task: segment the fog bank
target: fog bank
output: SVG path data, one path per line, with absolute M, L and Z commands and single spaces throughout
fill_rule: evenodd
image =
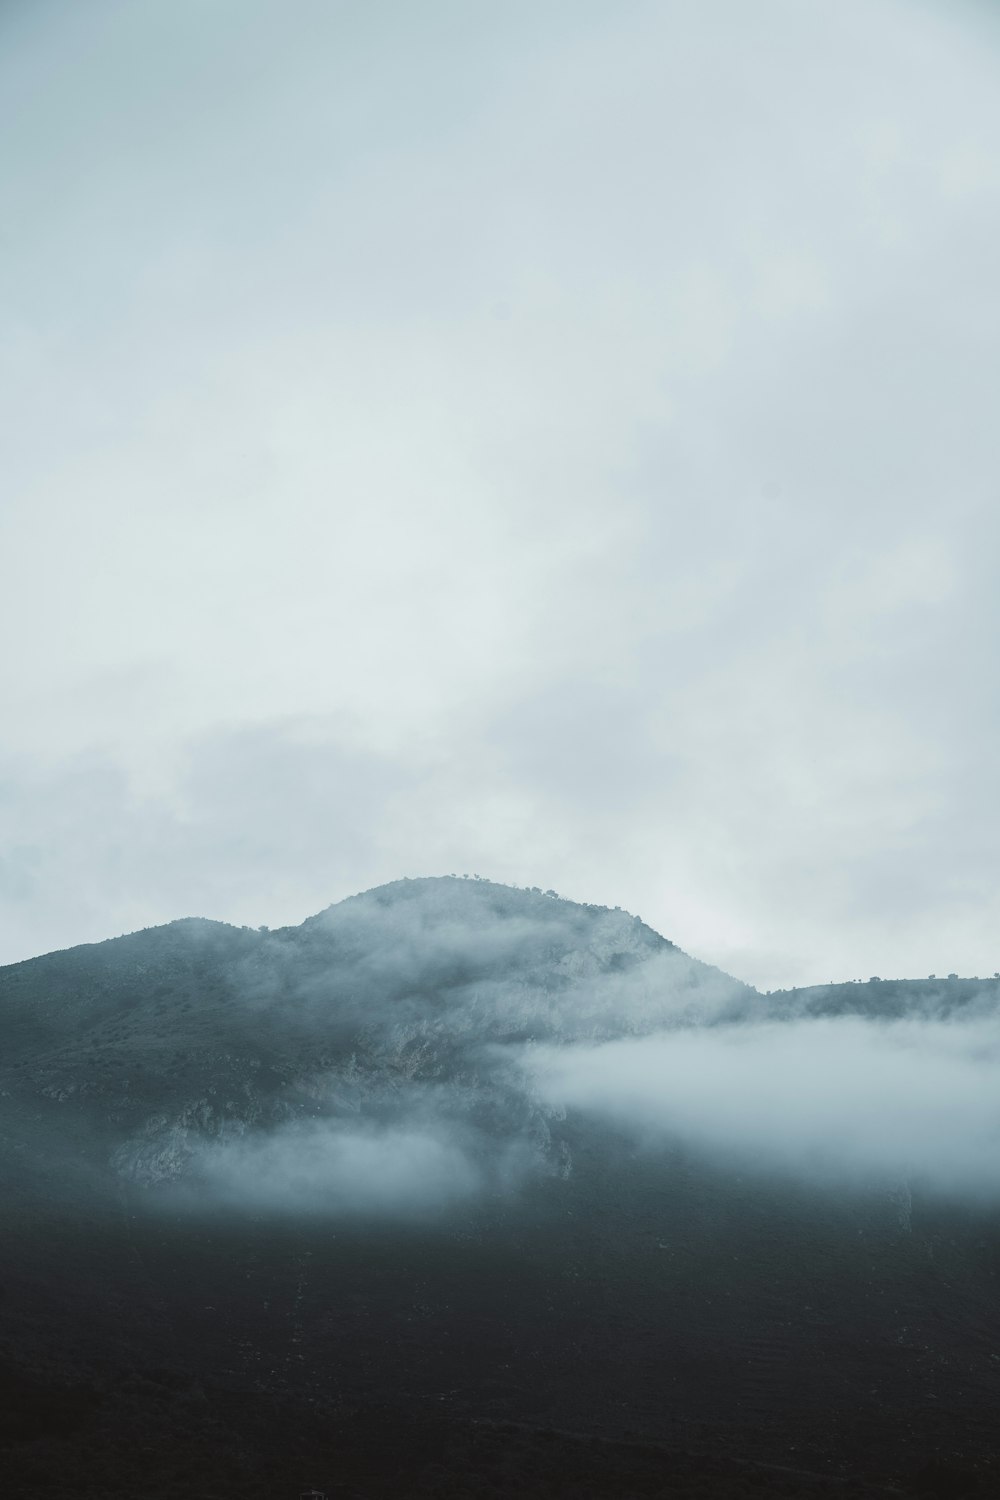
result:
M 525 1068 L 547 1103 L 611 1119 L 631 1130 L 650 1151 L 676 1139 L 754 1168 L 787 1172 L 826 1185 L 906 1176 L 938 1193 L 1000 1198 L 1000 1017 L 995 1015 L 962 1021 L 873 1021 L 854 1016 L 685 1030 L 588 1046 L 538 1047 L 525 1055 Z

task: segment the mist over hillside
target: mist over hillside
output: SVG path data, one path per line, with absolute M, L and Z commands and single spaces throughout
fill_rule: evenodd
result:
M 994 980 L 871 981 L 765 995 L 688 955 L 630 914 L 482 881 L 442 878 L 399 881 L 339 903 L 296 926 L 267 932 L 193 918 L 0 969 L 0 1120 L 7 1156 L 11 1233 L 0 1255 L 9 1315 L 0 1364 L 46 1391 L 83 1390 L 97 1414 L 59 1437 L 67 1455 L 121 1416 L 122 1390 L 96 1371 L 168 1370 L 177 1391 L 197 1377 L 236 1403 L 231 1443 L 258 1399 L 357 1415 L 389 1400 L 403 1425 L 430 1399 L 455 1422 L 505 1421 L 684 1447 L 741 1462 L 774 1463 L 808 1453 L 807 1473 L 900 1476 L 965 1453 L 976 1483 L 989 1472 L 1000 1369 L 987 1330 L 1000 1309 L 1000 985 Z M 186 1432 L 183 1407 L 158 1396 L 141 1420 Z
M 998 982 L 935 980 L 842 985 L 763 995 L 685 954 L 626 912 L 578 905 L 541 892 L 445 877 L 397 882 L 339 903 L 296 927 L 267 932 L 193 919 L 13 966 L 3 974 L 5 1059 L 16 1083 L 7 1098 L 39 1092 L 54 1128 L 60 1115 L 76 1119 L 106 1147 L 116 1176 L 147 1189 L 185 1188 L 187 1198 L 334 1213 L 358 1209 L 409 1212 L 573 1167 L 559 1124 L 567 1107 L 616 1118 L 653 1148 L 673 1135 L 770 1166 L 784 1164 L 820 1179 L 836 1170 L 918 1176 L 942 1191 L 998 1193 Z

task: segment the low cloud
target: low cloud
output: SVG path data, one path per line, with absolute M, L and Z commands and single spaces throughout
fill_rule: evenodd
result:
M 791 1174 L 825 1188 L 907 1180 L 937 1192 L 1000 1200 L 1000 982 L 973 979 L 874 981 L 763 995 L 692 959 L 625 912 L 586 907 L 484 881 L 443 878 L 399 881 L 333 906 L 297 928 L 254 933 L 210 924 L 181 924 L 127 940 L 120 961 L 142 958 L 147 971 L 190 972 L 181 1011 L 156 1001 L 135 1014 L 146 1045 L 177 1047 L 176 1019 L 190 1010 L 191 1050 L 184 1058 L 182 1094 L 170 1075 L 171 1109 L 143 1122 L 114 1155 L 115 1171 L 127 1182 L 220 1205 L 336 1215 L 437 1213 L 474 1196 L 514 1193 L 532 1177 L 571 1172 L 576 1127 L 562 1124 L 567 1109 L 620 1124 L 653 1151 L 677 1140 L 731 1162 Z
M 850 1017 L 723 1026 L 564 1048 L 540 1047 L 526 1054 L 525 1066 L 545 1102 L 611 1119 L 629 1129 L 651 1150 L 676 1139 L 734 1161 L 826 1184 L 906 1177 L 942 1194 L 1000 1198 L 1000 1017 L 955 1022 L 903 1020 L 885 1023 Z
M 196 1157 L 196 1174 L 218 1202 L 251 1209 L 343 1215 L 407 1217 L 440 1210 L 475 1195 L 483 1185 L 483 1173 L 458 1143 L 417 1128 L 345 1129 L 325 1120 L 290 1124 L 278 1130 L 205 1146 Z

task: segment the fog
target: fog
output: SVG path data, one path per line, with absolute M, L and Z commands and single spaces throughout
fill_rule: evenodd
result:
M 443 1082 L 442 1051 L 426 1030 L 408 1080 L 376 1067 L 360 1087 L 336 1069 L 312 1079 L 311 1098 L 320 1118 L 295 1119 L 222 1139 L 196 1139 L 185 1181 L 201 1201 L 280 1213 L 406 1217 L 441 1213 L 476 1198 L 514 1193 L 541 1176 L 569 1176 L 575 1169 L 566 1129 L 567 1116 L 622 1128 L 651 1161 L 679 1146 L 743 1173 L 787 1176 L 824 1192 L 899 1186 L 963 1200 L 1000 1201 L 1000 1014 L 956 1020 L 874 1020 L 859 1016 L 692 1024 L 684 1019 L 668 1029 L 601 1042 L 472 1045 Z
M 197 1195 L 227 1206 L 302 1215 L 356 1215 L 404 1217 L 441 1210 L 484 1189 L 484 1174 L 456 1141 L 412 1127 L 361 1130 L 336 1127 L 325 1121 L 291 1123 L 274 1131 L 210 1146 L 202 1145 L 194 1158 L 194 1176 L 201 1190 Z
M 399 1050 L 449 1041 L 464 1049 L 510 1037 L 596 1038 L 651 1031 L 661 1026 L 744 1014 L 756 995 L 745 984 L 681 951 L 630 913 L 560 900 L 551 892 L 444 878 L 400 881 L 335 905 L 302 925 L 303 946 L 286 932 L 275 934 L 241 976 L 241 993 L 270 1008 L 276 990 L 292 1000 L 310 1024 L 328 1015 L 363 1017 L 365 1035 Z
M 961 1021 L 874 1021 L 855 1016 L 691 1029 L 598 1045 L 534 1048 L 524 1066 L 547 1102 L 609 1119 L 627 1128 L 653 1154 L 666 1143 L 679 1141 L 746 1168 L 785 1172 L 826 1187 L 906 1178 L 937 1193 L 1000 1199 L 1000 1015 Z

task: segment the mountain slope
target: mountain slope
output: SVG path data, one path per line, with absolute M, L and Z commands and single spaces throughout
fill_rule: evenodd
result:
M 27 1412 L 49 1412 L 0 1434 L 18 1484 L 66 1492 L 191 1494 L 195 1466 L 217 1494 L 274 1494 L 277 1462 L 301 1465 L 286 1487 L 333 1481 L 342 1463 L 361 1493 L 532 1493 L 524 1471 L 499 1472 L 500 1450 L 537 1455 L 524 1433 L 558 1429 L 566 1474 L 578 1472 L 574 1432 L 602 1442 L 609 1494 L 625 1482 L 722 1494 L 779 1482 L 812 1494 L 818 1475 L 989 1486 L 999 1391 L 1000 1221 L 992 1199 L 947 1199 L 912 1182 L 873 1177 L 831 1184 L 708 1148 L 684 1131 L 653 1133 L 551 1097 L 536 1059 L 694 1035 L 783 1035 L 813 1019 L 849 1015 L 881 1028 L 889 1017 L 996 1014 L 996 986 L 977 982 L 851 985 L 765 997 L 689 957 L 629 915 L 478 881 L 402 881 L 338 904 L 295 928 L 258 932 L 192 920 L 0 969 L 0 1121 L 7 1164 L 8 1231 L 0 1247 L 4 1318 L 0 1367 Z M 508 1424 L 486 1481 L 475 1467 L 482 1424 Z M 400 1437 L 395 1469 L 371 1438 L 381 1419 Z M 156 1454 L 158 1491 L 143 1474 L 141 1451 Z M 682 1449 L 709 1467 L 693 1473 Z
M 440 879 L 398 882 L 336 905 L 297 927 L 268 933 L 191 920 L 15 965 L 0 972 L 7 1108 L 33 1108 L 50 1157 L 61 1126 L 79 1151 L 81 1130 L 94 1142 L 94 1166 L 110 1151 L 117 1171 L 147 1184 L 183 1174 L 193 1143 L 302 1118 L 387 1120 L 412 1111 L 418 1095 L 431 1113 L 435 1097 L 450 1116 L 480 1115 L 509 1106 L 522 1114 L 527 1101 L 490 1045 L 603 1038 L 651 1030 L 689 1015 L 740 1009 L 751 992 L 686 955 L 626 913 L 590 908 L 485 882 Z

